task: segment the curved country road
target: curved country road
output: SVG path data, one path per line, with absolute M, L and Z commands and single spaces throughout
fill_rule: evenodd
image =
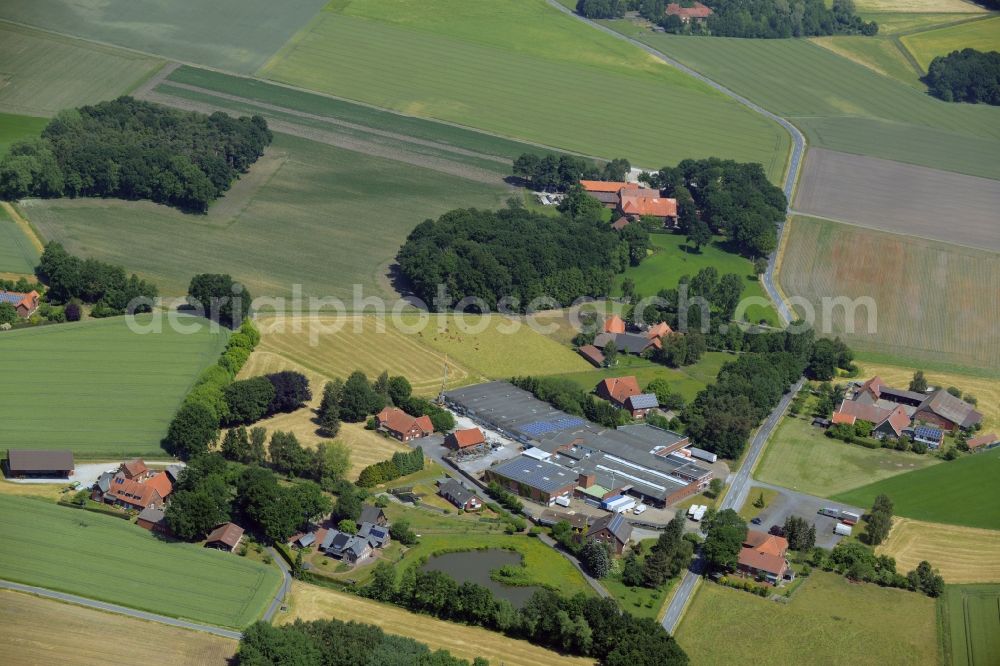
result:
M 231 639 L 239 640 L 242 636 L 239 631 L 192 622 L 138 610 L 126 607 L 38 587 L 0 580 L 0 588 L 23 592 L 64 602 L 122 615 L 138 619 L 150 621 L 196 631 L 200 631 Z
M 555 0 L 546 0 L 549 5 L 610 35 L 628 42 L 673 67 L 701 81 L 750 109 L 778 123 L 791 135 L 793 145 L 790 162 L 783 186 L 783 190 L 790 206 L 793 192 L 798 176 L 806 144 L 805 138 L 799 130 L 787 120 L 763 108 L 731 90 L 650 46 L 618 32 L 578 14 Z M 774 275 L 777 250 L 769 256 L 768 268 L 763 277 L 764 287 L 783 320 L 787 323 L 792 321 L 792 315 L 783 299 L 778 292 L 774 283 Z M 782 221 L 778 226 L 777 235 L 779 245 L 786 221 Z

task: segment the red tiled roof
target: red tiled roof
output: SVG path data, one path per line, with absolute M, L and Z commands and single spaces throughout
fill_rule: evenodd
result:
M 401 433 L 406 433 L 415 428 L 425 433 L 429 433 L 433 432 L 433 426 L 428 416 L 414 417 L 410 415 L 398 408 L 384 408 L 377 416 L 379 423 L 394 432 Z
M 210 533 L 206 539 L 207 543 L 220 542 L 232 548 L 238 543 L 244 532 L 243 528 L 231 522 L 228 522 L 217 527 Z
M 858 419 L 869 421 L 875 424 L 881 423 L 889 417 L 894 410 L 883 409 L 875 405 L 866 404 L 854 401 L 844 400 L 839 408 L 838 413 L 846 414 Z M 837 413 L 833 414 L 836 418 Z
M 666 8 L 665 13 L 668 15 L 676 15 L 683 18 L 706 18 L 713 14 L 713 10 L 699 2 L 695 2 L 692 7 L 683 7 L 676 3 L 669 3 Z
M 880 424 L 888 422 L 897 436 L 901 435 L 904 428 L 909 427 L 911 420 L 902 406 L 897 406 L 885 420 Z
M 649 338 L 660 338 L 673 332 L 670 326 L 665 322 L 660 322 L 652 326 L 645 332 Z
M 1000 441 L 1000 440 L 995 433 L 990 433 L 973 438 L 971 438 L 966 442 L 970 450 L 975 449 L 979 447 L 988 445 Z
M 785 538 L 754 530 L 749 530 L 738 558 L 739 565 L 781 576 L 786 568 L 785 556 L 789 544 Z
M 620 206 L 624 214 L 641 216 L 646 215 L 661 217 L 677 217 L 677 204 L 676 199 L 657 196 L 645 196 L 641 194 L 622 194 Z
M 841 424 L 852 425 L 856 422 L 856 417 L 850 414 L 837 411 L 832 416 L 831 423 L 836 424 Z
M 623 403 L 630 397 L 641 393 L 637 380 L 634 376 L 624 376 L 626 377 L 609 378 L 602 381 L 600 386 L 603 386 L 603 393 L 619 403 Z
M 612 229 L 619 231 L 630 225 L 630 221 L 627 217 L 623 216 L 615 220 L 611 225 Z
M 485 442 L 485 438 L 482 432 L 478 427 L 468 429 L 456 430 L 449 435 L 459 449 L 478 445 Z
M 881 391 L 882 387 L 886 386 L 885 382 L 878 376 L 874 376 L 873 378 L 867 381 L 859 387 L 858 392 L 871 392 L 875 398 L 879 398 L 881 395 Z
M 156 487 L 149 484 L 129 479 L 120 473 L 111 480 L 108 493 L 117 500 L 130 505 L 145 508 L 151 504 L 158 496 L 163 499 Z
M 142 459 L 137 458 L 122 464 L 129 477 L 135 477 L 148 471 L 148 468 Z
M 157 473 L 145 481 L 145 485 L 156 490 L 162 499 L 166 499 L 172 492 L 172 483 L 167 473 L 162 471 Z
M 587 192 L 603 192 L 616 193 L 629 185 L 628 183 L 615 181 L 603 181 L 581 180 L 580 184 Z
M 594 345 L 584 345 L 578 348 L 578 353 L 596 366 L 602 365 L 605 359 L 603 352 Z
M 624 320 L 617 315 L 613 315 L 604 321 L 604 331 L 608 333 L 625 333 L 626 327 Z

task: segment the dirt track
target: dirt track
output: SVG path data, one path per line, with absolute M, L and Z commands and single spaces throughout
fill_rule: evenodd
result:
M 1000 252 L 1000 181 L 964 175 L 879 159 L 813 148 L 808 152 L 795 203 L 796 212 L 851 223 L 882 230 Z

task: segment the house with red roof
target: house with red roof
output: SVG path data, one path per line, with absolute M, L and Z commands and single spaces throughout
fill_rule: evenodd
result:
M 102 498 L 104 502 L 127 510 L 142 511 L 148 508 L 163 509 L 167 498 L 172 492 L 172 483 L 165 472 L 161 472 L 143 481 L 138 481 L 128 478 L 121 473 L 116 474 L 110 481 L 108 488 L 103 494 Z
M 632 376 L 626 376 L 624 377 L 610 378 L 602 380 L 596 387 L 595 391 L 599 398 L 604 399 L 621 408 L 625 408 L 629 398 L 642 394 L 636 377 Z
M 612 315 L 604 321 L 604 333 L 620 334 L 626 332 L 626 323 L 619 315 Z
M 445 437 L 444 443 L 446 447 L 455 451 L 464 451 L 471 450 L 486 444 L 486 440 L 484 434 L 477 426 L 473 428 L 456 430 Z
M 661 192 L 655 189 L 644 187 L 638 183 L 615 181 L 601 181 L 581 180 L 580 185 L 589 195 L 597 199 L 606 207 L 614 209 L 620 217 L 611 225 L 617 230 L 624 228 L 629 222 L 638 220 L 642 217 L 654 217 L 659 219 L 667 226 L 675 226 L 677 221 L 677 204 L 676 199 L 661 196 Z
M 577 350 L 579 354 L 589 362 L 596 367 L 603 367 L 606 359 L 602 351 L 594 345 L 582 345 Z
M 991 433 L 968 439 L 967 444 L 970 451 L 988 450 L 996 446 L 1000 445 L 1000 438 L 996 434 L 991 432 Z
M 982 421 L 982 414 L 968 403 L 942 389 L 922 393 L 888 386 L 879 376 L 875 376 L 850 390 L 832 417 L 832 423 L 852 425 L 858 420 L 869 421 L 876 425 L 871 435 L 878 438 L 888 437 L 893 438 L 901 436 L 904 428 L 927 425 L 944 430 L 970 429 Z
M 40 296 L 37 291 L 33 290 L 27 293 L 7 291 L 0 291 L 0 303 L 9 303 L 14 307 L 17 314 L 20 318 L 27 318 L 37 310 L 40 302 Z
M 119 473 L 126 478 L 139 482 L 141 482 L 153 476 L 153 471 L 148 468 L 142 459 L 137 458 L 123 463 L 119 468 Z
M 413 417 L 397 407 L 383 409 L 376 417 L 379 428 L 399 440 L 404 442 L 428 436 L 434 432 L 433 426 L 429 416 Z
M 714 13 L 710 7 L 696 1 L 690 6 L 683 6 L 678 3 L 669 3 L 665 10 L 665 14 L 669 16 L 678 16 L 683 23 L 698 22 L 702 22 Z
M 748 530 L 738 557 L 738 570 L 745 574 L 775 585 L 780 583 L 789 569 L 789 565 L 785 557 L 789 544 L 785 538 L 754 530 Z

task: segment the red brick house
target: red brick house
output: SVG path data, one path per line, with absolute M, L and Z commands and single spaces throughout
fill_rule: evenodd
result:
M 148 468 L 142 459 L 137 458 L 130 461 L 125 462 L 120 466 L 119 471 L 124 477 L 138 482 L 142 482 L 154 475 L 153 471 Z
M 968 439 L 967 444 L 970 451 L 985 450 L 992 448 L 998 444 L 1000 444 L 1000 438 L 994 433 L 987 434 Z
M 471 449 L 485 444 L 486 440 L 484 435 L 478 427 L 468 429 L 456 430 L 446 436 L 444 442 L 445 446 L 453 450 L 458 451 Z
M 399 440 L 404 442 L 428 436 L 434 432 L 432 423 L 429 416 L 414 417 L 397 408 L 385 408 L 376 417 L 380 428 Z
M 614 553 L 620 555 L 631 539 L 632 531 L 632 525 L 626 521 L 623 513 L 613 513 L 599 518 L 589 526 L 584 537 L 586 541 L 595 541 L 608 544 Z
M 599 397 L 608 401 L 621 408 L 626 408 L 626 402 L 630 397 L 642 394 L 635 376 L 624 376 L 626 377 L 610 378 L 601 381 L 596 387 L 595 392 Z
M 738 570 L 753 577 L 762 579 L 772 584 L 778 584 L 783 578 L 788 570 L 789 566 L 785 556 L 789 546 L 788 542 L 785 538 L 754 530 L 749 530 L 743 544 L 738 560 Z
M 6 291 L 0 291 L 0 303 L 9 303 L 14 307 L 17 314 L 20 318 L 27 318 L 37 310 L 40 302 L 40 297 L 37 291 L 33 291 L 25 293 Z
M 683 7 L 678 3 L 669 3 L 666 8 L 665 14 L 669 16 L 678 16 L 683 23 L 688 23 L 692 21 L 699 22 L 704 21 L 713 14 L 713 10 L 699 2 L 695 1 L 691 7 Z

